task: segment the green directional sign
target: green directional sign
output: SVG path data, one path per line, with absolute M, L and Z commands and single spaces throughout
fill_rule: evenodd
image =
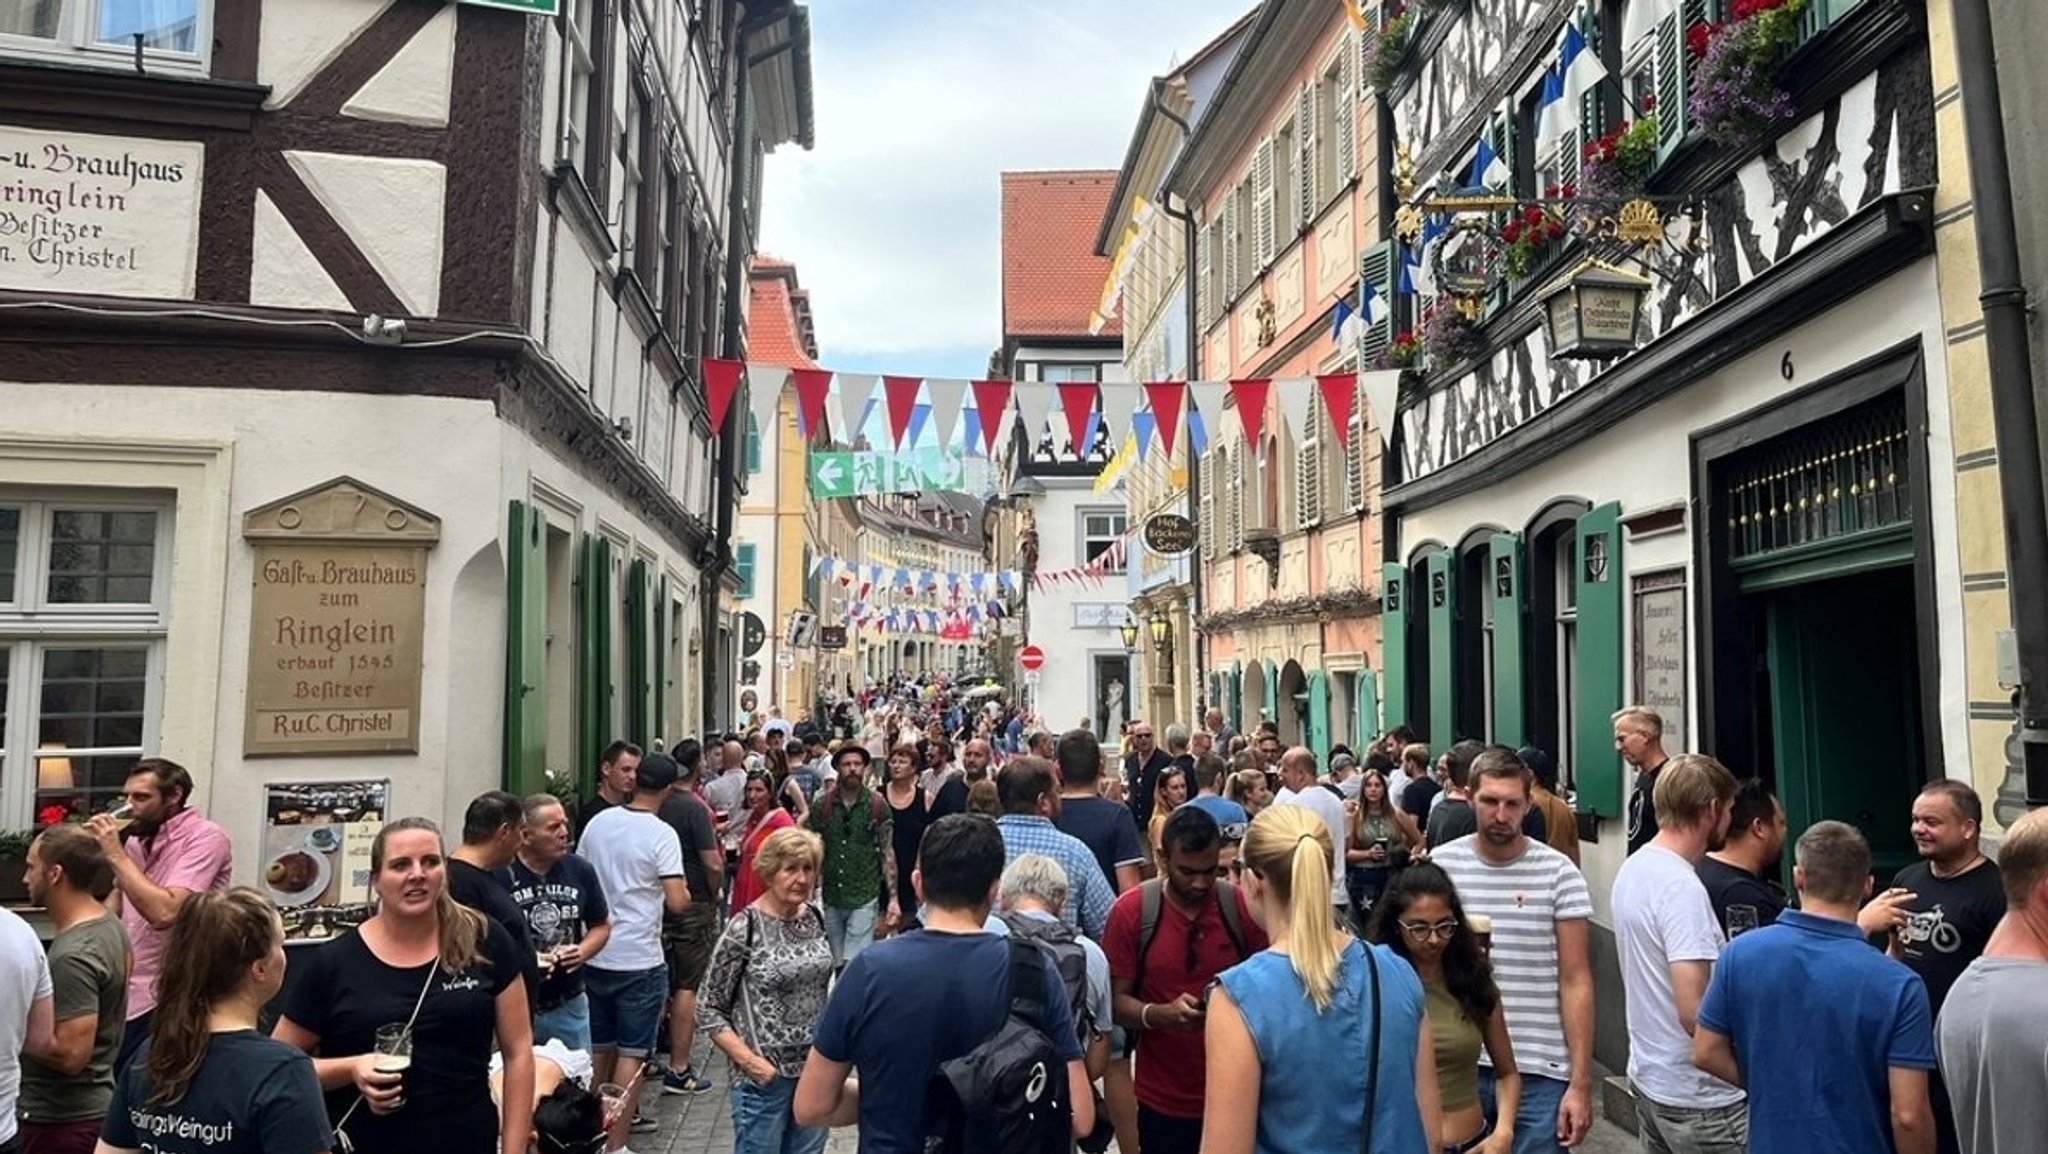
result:
M 459 3 L 475 6 L 495 8 L 504 10 L 551 17 L 557 15 L 559 8 L 559 0 L 458 0 Z
M 809 459 L 810 493 L 814 499 L 833 499 L 875 494 L 927 491 L 966 491 L 970 468 L 966 453 L 956 448 L 928 448 L 906 453 L 868 452 L 812 452 Z

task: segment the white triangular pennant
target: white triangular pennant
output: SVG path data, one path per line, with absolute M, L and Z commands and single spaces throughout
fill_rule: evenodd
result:
M 776 444 L 774 422 L 783 391 L 789 379 L 788 367 L 748 363 L 746 371 L 749 410 L 754 419 L 757 433 L 762 439 L 763 444 L 771 446 Z
M 1188 401 L 1193 408 L 1201 414 L 1205 429 L 1213 437 L 1217 431 L 1224 427 L 1221 418 L 1228 395 L 1229 384 L 1227 380 L 1210 381 L 1188 381 Z
M 939 446 L 950 446 L 954 443 L 959 414 L 969 386 L 967 380 L 930 378 L 925 381 L 931 396 L 931 425 L 937 432 Z
M 832 434 L 839 443 L 850 446 L 858 440 L 861 432 L 859 425 L 879 381 L 878 375 L 839 373 L 835 375 L 838 388 L 836 399 L 838 407 L 832 422 Z
M 1359 373 L 1359 380 L 1368 408 L 1367 418 L 1377 428 L 1383 443 L 1388 441 L 1395 421 L 1398 392 L 1403 371 L 1397 370 L 1370 370 Z M 1353 445 L 1354 451 L 1360 447 Z
M 1099 387 L 1099 410 L 1112 445 L 1121 445 L 1130 429 L 1131 418 L 1140 396 L 1140 385 L 1135 382 L 1104 382 Z
M 1056 392 L 1055 385 L 1039 382 L 1017 382 L 1012 389 L 1015 408 L 1026 437 L 1026 453 L 1035 452 L 1039 441 L 1046 436 L 1048 418 Z
M 1312 433 L 1309 423 L 1312 417 L 1312 404 L 1315 386 L 1313 378 L 1303 377 L 1275 378 L 1273 386 L 1279 410 L 1297 444 Z

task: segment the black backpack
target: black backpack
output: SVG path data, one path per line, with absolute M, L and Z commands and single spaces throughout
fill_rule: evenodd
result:
M 1035 942 L 1054 965 L 1066 990 L 1078 1042 L 1085 1051 L 1092 1032 L 1096 1028 L 1088 1009 L 1087 955 L 1076 930 L 1059 919 L 1043 919 L 1016 913 L 1006 913 L 1001 916 L 1012 936 Z
M 1067 1061 L 1048 1033 L 1048 1015 L 1043 993 L 1044 954 L 1030 940 L 1007 938 L 1009 1010 L 1001 1025 L 967 1054 L 943 1063 L 928 1085 L 928 1100 L 934 1104 L 932 1130 L 926 1144 L 927 1154 L 1068 1154 L 1072 1147 L 1072 1105 L 1068 1098 Z

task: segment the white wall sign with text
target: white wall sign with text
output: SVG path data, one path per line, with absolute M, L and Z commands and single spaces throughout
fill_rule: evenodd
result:
M 43 131 L 0 125 L 0 289 L 179 299 L 194 296 L 204 149 L 201 143 Z

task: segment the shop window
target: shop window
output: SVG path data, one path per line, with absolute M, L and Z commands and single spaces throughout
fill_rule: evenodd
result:
M 159 711 L 168 582 L 168 507 L 102 500 L 91 494 L 0 495 L 0 810 L 56 820 L 97 810 L 117 796 L 128 772 L 154 738 Z

